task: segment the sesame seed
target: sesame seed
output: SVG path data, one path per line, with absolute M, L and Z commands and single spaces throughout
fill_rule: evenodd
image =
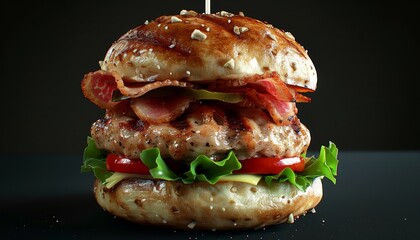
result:
M 274 35 L 270 32 L 265 33 L 268 34 L 266 35 L 272 39 L 272 40 L 277 41 L 277 40 Z
M 235 25 L 233 29 L 234 33 L 239 35 L 240 34 L 249 30 L 249 28 L 245 27 L 239 27 Z
M 214 200 L 213 197 L 210 197 L 210 201 L 213 201 Z
M 167 220 L 166 221 L 165 219 L 161 221 L 165 224 L 167 223 Z
M 188 75 L 192 74 L 191 73 L 191 72 L 187 70 L 186 73 Z
M 152 52 L 154 50 L 151 48 L 147 51 Z
M 235 187 L 233 187 L 229 190 L 233 193 L 236 193 L 237 192 L 237 188 Z
M 290 213 L 288 216 L 287 223 L 294 223 L 294 218 L 293 213 Z
M 228 23 L 231 23 L 231 19 L 228 19 Z
M 175 47 L 176 45 L 177 44 L 173 43 L 169 46 L 170 49 L 171 47 L 171 49 Z
M 157 27 L 160 27 L 161 25 L 162 24 L 158 24 Z
M 226 211 L 226 210 L 223 206 L 222 209 L 223 212 Z
M 191 38 L 197 40 L 201 41 L 206 39 L 207 37 L 207 35 L 200 31 L 201 30 L 196 29 L 192 32 L 191 37 Z
M 235 15 L 226 11 L 221 11 L 220 14 L 222 17 L 231 17 Z
M 173 73 L 172 72 L 169 73 L 172 77 Z
M 209 210 L 213 210 L 213 208 L 214 208 L 211 204 L 209 208 L 211 209 Z
M 200 25 L 203 27 L 205 27 L 205 25 L 203 24 Z
M 181 22 L 183 21 L 179 18 L 175 16 L 172 16 L 171 19 L 171 23 L 176 23 Z
M 240 34 L 240 30 L 238 26 L 235 25 L 233 29 L 233 32 L 238 35 Z
M 157 65 L 157 69 L 161 69 L 160 65 Z
M 196 222 L 194 221 L 193 221 L 186 226 L 191 229 L 192 229 L 196 226 Z
M 150 24 L 149 23 L 149 21 L 147 20 L 143 23 L 146 25 Z
M 309 211 L 312 213 L 316 213 L 316 212 L 315 208 L 313 208 Z
M 224 67 L 228 68 L 233 70 L 235 66 L 235 64 L 234 59 L 231 59 L 227 61 L 224 65 Z
M 208 33 L 210 31 L 210 27 L 207 27 L 206 30 Z
M 137 49 L 135 49 L 134 48 L 133 53 L 135 53 L 139 50 Z
M 234 26 L 233 28 L 233 32 L 239 35 L 240 33 L 241 35 L 241 31 L 240 31 L 238 26 Z
M 295 37 L 289 32 L 285 32 L 285 35 L 290 38 L 290 39 L 295 40 Z
M 164 29 L 167 30 L 168 30 L 168 26 L 165 26 Z
M 241 27 L 240 30 L 241 33 L 245 32 L 249 30 L 249 28 L 245 27 Z
M 243 12 L 242 11 L 240 12 L 239 13 L 240 16 L 245 16 Z
M 180 15 L 190 16 L 194 16 L 198 15 L 198 13 L 192 10 L 186 11 L 188 10 L 181 10 Z

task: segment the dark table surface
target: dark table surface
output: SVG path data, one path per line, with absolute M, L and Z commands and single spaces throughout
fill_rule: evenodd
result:
M 420 188 L 418 184 L 420 169 L 420 151 L 404 152 L 390 152 L 339 152 L 339 174 L 336 185 L 324 180 L 324 198 L 316 208 L 316 213 L 307 215 L 298 219 L 292 224 L 283 224 L 255 230 L 241 231 L 220 231 L 210 232 L 163 229 L 141 226 L 116 218 L 104 211 L 96 204 L 92 191 L 93 176 L 89 173 L 79 174 L 81 160 L 81 156 L 1 156 L 3 171 L 0 175 L 1 184 L 0 199 L 0 223 L 1 235 L 9 239 L 159 239 L 320 239 L 418 239 L 420 223 Z

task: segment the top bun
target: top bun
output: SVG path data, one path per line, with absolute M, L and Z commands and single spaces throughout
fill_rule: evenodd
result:
M 317 82 L 317 76 L 315 68 L 307 53 L 302 46 L 298 44 L 290 33 L 275 28 L 271 25 L 255 19 L 222 11 L 215 14 L 199 14 L 193 11 L 182 10 L 180 15 L 162 16 L 153 21 L 146 23 L 131 30 L 125 34 L 111 46 L 106 55 L 104 61 L 100 62 L 102 70 L 115 72 L 128 81 L 138 82 L 171 79 L 189 81 L 208 81 L 245 78 L 258 74 L 277 72 L 285 83 L 315 90 Z

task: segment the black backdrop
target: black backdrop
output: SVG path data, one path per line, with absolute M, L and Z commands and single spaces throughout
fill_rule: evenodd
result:
M 299 119 L 311 129 L 312 139 L 311 150 L 317 150 L 321 144 L 327 144 L 330 139 L 342 150 L 420 150 L 418 119 L 414 115 L 418 109 L 419 64 L 418 27 L 418 8 L 413 1 L 395 1 L 375 3 L 360 3 L 345 1 L 324 1 L 212 0 L 212 12 L 224 10 L 236 13 L 242 11 L 248 16 L 264 20 L 291 33 L 308 51 L 317 69 L 319 81 L 317 92 L 310 95 L 312 103 L 299 105 Z M 2 1 L 1 40 L 1 85 L 0 149 L 2 154 L 81 154 L 91 123 L 105 113 L 84 98 L 80 89 L 80 82 L 84 74 L 98 69 L 98 61 L 102 59 L 112 42 L 131 28 L 162 15 L 178 13 L 182 8 L 204 12 L 204 0 L 166 0 L 138 1 L 85 1 L 81 4 L 73 1 L 35 1 L 28 3 L 17 1 Z

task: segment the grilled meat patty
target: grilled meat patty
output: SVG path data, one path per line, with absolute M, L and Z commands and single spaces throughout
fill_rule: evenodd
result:
M 233 150 L 239 160 L 254 157 L 288 157 L 297 156 L 308 149 L 310 141 L 310 132 L 296 117 L 292 125 L 280 126 L 276 125 L 265 111 L 259 109 L 234 106 L 212 103 L 193 103 L 182 116 L 171 122 L 156 124 L 151 124 L 141 121 L 134 113 L 126 102 L 122 102 L 113 108 L 108 110 L 104 118 L 96 121 L 91 128 L 91 134 L 99 148 L 134 159 L 139 157 L 141 150 L 156 147 L 160 149 L 162 157 L 177 160 L 191 161 L 201 154 L 208 156 L 216 161 L 225 157 L 229 151 Z

